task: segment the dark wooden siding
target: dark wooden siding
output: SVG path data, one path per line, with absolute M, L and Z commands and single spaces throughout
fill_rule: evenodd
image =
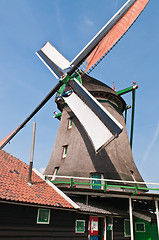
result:
M 125 240 L 130 240 L 130 237 L 125 237 L 124 234 L 124 219 L 120 218 L 113 218 L 113 240 L 123 240 L 127 239 Z
M 71 211 L 60 210 L 56 210 L 52 209 L 50 216 L 50 224 L 37 224 L 37 218 L 38 208 L 34 207 L 23 206 L 8 204 L 0 203 L 0 239 L 7 240 L 38 240 L 68 240 L 72 239 L 75 240 L 77 239 L 84 240 L 88 239 L 88 216 Z M 75 233 L 75 220 L 86 220 L 86 229 L 85 233 Z

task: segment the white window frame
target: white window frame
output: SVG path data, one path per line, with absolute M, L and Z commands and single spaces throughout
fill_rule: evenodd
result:
M 48 209 L 39 208 L 38 210 L 37 219 L 37 224 L 49 224 L 50 222 L 50 210 Z M 40 212 L 41 210 L 48 211 L 48 221 L 46 222 L 39 221 Z
M 146 232 L 145 223 L 146 222 L 136 222 L 135 225 L 135 232 L 141 233 Z M 141 231 L 137 230 L 137 224 L 143 224 L 144 228 L 144 231 Z
M 79 220 L 79 219 L 75 221 L 75 233 L 85 233 L 85 220 L 81 220 L 83 219 Z M 84 230 L 82 231 L 78 231 L 77 228 L 77 222 L 83 222 L 84 224 Z
M 63 147 L 62 154 L 62 158 L 66 158 L 68 149 L 68 145 L 64 145 Z
M 58 172 L 59 168 L 60 167 L 55 167 L 54 171 L 53 176 L 56 176 Z
M 68 129 L 71 129 L 72 128 L 73 118 L 74 117 L 70 117 L 69 119 L 68 117 Z
M 52 179 L 52 182 L 55 178 L 58 172 L 59 168 L 60 167 L 55 167 L 51 181 Z

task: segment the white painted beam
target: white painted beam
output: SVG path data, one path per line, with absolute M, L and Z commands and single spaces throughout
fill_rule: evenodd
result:
M 134 236 L 133 225 L 133 218 L 132 205 L 132 200 L 130 196 L 129 199 L 129 210 L 130 222 L 130 226 L 131 236 L 131 240 L 134 240 Z

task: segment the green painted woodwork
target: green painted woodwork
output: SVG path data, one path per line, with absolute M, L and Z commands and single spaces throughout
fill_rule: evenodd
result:
M 146 232 L 145 225 L 145 223 L 141 222 L 136 222 L 135 225 L 135 231 L 137 232 L 141 232 L 139 233 L 143 232 L 141 233 Z
M 151 234 L 151 240 L 159 240 L 158 235 L 157 225 L 154 221 L 153 223 L 152 221 L 150 230 Z
M 136 182 L 135 186 L 135 190 L 134 195 L 137 195 L 138 193 L 138 186 Z
M 117 92 L 118 95 L 122 95 L 132 91 L 133 89 L 134 91 L 134 86 L 132 86 L 127 88 L 126 88 Z
M 74 187 L 73 186 L 73 178 L 71 178 L 70 184 L 70 188 Z
M 130 144 L 132 150 L 133 135 L 134 125 L 134 120 L 135 106 L 135 90 L 133 90 L 132 93 L 132 112 L 131 121 L 131 125 L 130 140 Z
M 135 218 L 134 229 L 135 240 L 158 240 L 157 233 L 157 226 L 156 222 L 149 222 L 139 218 Z
M 126 88 L 117 92 L 117 93 L 119 96 L 125 94 L 129 92 L 132 92 L 132 110 L 131 121 L 131 125 L 130 140 L 130 145 L 132 150 L 133 135 L 134 124 L 134 120 L 135 104 L 135 90 L 138 88 L 134 88 L 134 84 L 133 86 Z M 127 109 L 125 109 L 125 122 L 126 124 L 127 113 Z
M 72 77 L 67 74 L 64 74 L 61 78 L 60 80 L 65 84 L 67 84 L 67 83 L 71 78 Z
M 61 95 L 64 91 L 65 88 L 67 84 L 63 84 L 60 88 L 57 93 L 57 96 Z
M 83 182 L 73 181 L 73 179 L 72 177 L 71 180 L 65 181 L 61 181 L 55 180 L 57 181 L 52 181 L 50 182 L 57 183 L 62 183 L 68 185 L 72 185 L 71 181 L 72 182 L 73 182 L 73 185 L 82 185 L 93 186 L 92 189 L 104 189 L 104 193 L 105 192 L 110 189 L 109 188 L 109 187 L 120 188 L 131 189 L 133 190 L 134 188 L 134 192 L 133 194 L 135 195 L 140 194 L 140 190 L 144 190 L 148 191 L 151 190 L 155 191 L 159 191 L 159 188 L 152 188 L 142 187 L 138 187 L 136 183 L 134 186 L 133 186 L 119 185 L 108 184 L 108 181 L 102 180 L 103 183 L 101 183 L 101 180 L 93 180 L 93 181 L 89 183 L 87 182 Z M 102 178 L 98 178 L 96 179 L 100 179 Z
M 104 186 L 104 192 L 106 192 L 108 187 L 107 181 L 105 181 Z
M 38 209 L 38 214 L 37 223 L 42 223 L 40 224 L 44 223 L 42 224 L 48 224 L 49 222 L 50 214 L 50 210 L 46 209 Z
M 56 119 L 61 120 L 62 115 L 62 111 L 61 113 L 59 113 L 55 115 L 54 114 L 54 118 L 58 118 Z
M 100 179 L 100 180 L 92 180 L 92 185 L 93 183 L 92 188 L 93 189 L 101 189 L 101 188 L 103 185 L 101 183 L 101 174 L 92 173 L 91 176 L 91 178 Z
M 71 76 L 70 76 L 66 74 L 64 78 L 60 80 L 64 83 L 63 84 L 60 88 L 57 94 L 57 96 L 63 93 L 66 86 L 69 80 L 70 81 L 74 79 L 74 78 L 82 84 L 82 80 L 80 74 L 76 72 L 76 73 Z
M 76 226 L 75 230 L 76 228 L 76 233 L 84 233 L 85 231 L 85 220 L 76 220 Z

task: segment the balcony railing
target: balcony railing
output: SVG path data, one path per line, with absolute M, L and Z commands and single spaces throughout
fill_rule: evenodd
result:
M 127 189 L 132 190 L 134 195 L 139 194 L 143 191 L 159 191 L 159 183 L 142 182 L 130 181 L 119 180 L 107 179 L 87 178 L 83 177 L 63 176 L 55 175 L 57 176 L 49 175 L 45 175 L 46 180 L 47 179 L 49 178 L 52 183 L 57 184 L 62 184 L 68 188 L 74 189 L 74 188 L 82 186 L 87 186 L 98 190 L 100 189 L 104 191 L 105 192 L 112 190 L 122 190 Z M 147 187 L 147 185 L 150 186 L 152 186 L 152 187 Z M 157 188 L 155 187 L 153 187 L 153 186 L 157 186 Z M 59 180 L 57 180 L 58 177 Z M 65 181 L 63 180 L 64 178 L 65 180 Z

